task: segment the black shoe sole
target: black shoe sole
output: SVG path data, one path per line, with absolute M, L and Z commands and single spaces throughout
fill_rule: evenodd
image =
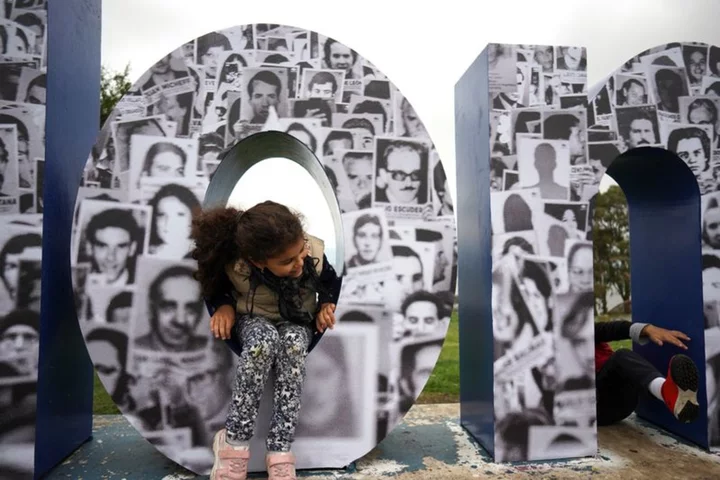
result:
M 683 401 L 685 402 L 680 411 L 675 415 L 681 423 L 690 423 L 697 419 L 700 410 L 697 401 L 697 395 L 699 380 L 699 374 L 696 366 L 692 360 L 686 355 L 678 354 L 671 359 L 670 372 L 673 381 L 679 389 L 692 394 L 690 398 L 682 399 L 678 398 L 678 402 Z M 677 413 L 677 404 L 674 409 Z

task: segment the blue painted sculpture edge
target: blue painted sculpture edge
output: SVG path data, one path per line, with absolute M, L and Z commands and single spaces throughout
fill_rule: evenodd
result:
M 73 299 L 70 264 L 70 244 L 74 206 L 82 171 L 99 129 L 100 94 L 101 0 L 64 0 L 48 2 L 48 100 L 46 110 L 46 153 L 44 199 L 40 344 L 37 415 L 35 449 L 35 478 L 41 477 L 92 436 L 93 369 L 78 322 Z
M 203 204 L 205 209 L 226 205 L 238 181 L 248 170 L 261 161 L 272 158 L 285 158 L 296 163 L 305 169 L 318 184 L 331 210 L 337 242 L 335 270 L 341 278 L 344 271 L 344 255 L 342 221 L 339 206 L 332 187 L 324 171 L 323 164 L 305 144 L 284 132 L 270 130 L 254 134 L 242 140 L 225 150 L 219 157 L 221 161 L 208 186 Z M 240 356 L 241 346 L 234 337 L 224 341 L 236 355 Z M 308 353 L 313 350 L 324 334 L 316 331 L 308 348 Z M 206 299 L 205 304 L 210 316 L 214 314 L 215 309 Z
M 644 346 L 634 345 L 633 349 L 653 364 L 664 376 L 667 372 L 668 364 L 673 354 L 684 353 L 694 361 L 699 370 L 699 384 L 698 399 L 700 414 L 695 422 L 688 424 L 679 423 L 663 404 L 650 396 L 641 396 L 636 412 L 641 417 L 704 448 L 708 449 L 707 414 L 707 401 L 705 379 L 704 329 L 700 215 L 700 192 L 696 178 L 684 162 L 673 153 L 664 149 L 644 147 L 628 151 L 613 161 L 607 172 L 624 191 L 629 208 L 632 308 L 633 321 L 653 324 L 665 328 L 685 332 L 691 339 L 688 352 L 667 344 L 660 347 L 650 343 Z
M 490 190 L 490 129 L 489 88 L 487 48 L 475 60 L 455 85 L 455 124 L 457 181 L 458 252 L 463 261 L 458 264 L 459 306 L 459 332 L 461 424 L 490 454 L 494 455 L 494 422 L 493 339 L 491 301 L 491 235 Z

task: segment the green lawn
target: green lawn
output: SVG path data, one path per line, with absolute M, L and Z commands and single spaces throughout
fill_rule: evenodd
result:
M 93 410 L 94 414 L 98 415 L 111 414 L 118 414 L 120 413 L 115 404 L 107 393 L 96 372 L 94 374 L 94 387 Z
M 455 403 L 459 402 L 459 344 L 458 321 L 457 310 L 452 315 L 446 338 L 438 361 L 423 391 L 418 399 L 417 403 Z
M 459 344 L 457 312 L 454 311 L 441 354 L 433 372 L 417 402 L 419 403 L 455 403 L 459 401 Z M 94 414 L 115 414 L 119 412 L 110 398 L 96 375 L 95 379 L 94 400 Z M 624 348 L 632 348 L 630 340 L 611 343 L 613 349 Z M 598 316 L 597 321 L 606 321 L 610 317 Z

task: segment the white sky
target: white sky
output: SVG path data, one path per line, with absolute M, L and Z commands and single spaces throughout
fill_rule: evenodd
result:
M 330 209 L 320 188 L 310 174 L 303 167 L 292 161 L 284 158 L 271 158 L 263 161 L 250 168 L 236 185 L 230 196 L 228 203 L 243 210 L 266 200 L 271 200 L 288 206 L 299 211 L 305 218 L 306 232 L 325 241 L 326 255 L 333 264 L 338 265 L 335 256 L 337 247 Z M 280 182 L 275 182 L 276 188 L 267 188 L 267 183 L 262 179 L 277 178 L 277 171 L 282 171 L 286 174 Z M 264 183 L 265 188 L 257 188 Z
M 588 50 L 588 80 L 590 85 L 598 82 L 632 56 L 645 49 L 664 43 L 683 41 L 697 41 L 720 45 L 720 0 L 524 0 L 487 1 L 447 0 L 432 2 L 422 9 L 417 0 L 315 0 L 310 2 L 294 0 L 103 0 L 103 64 L 120 71 L 130 61 L 133 81 L 158 59 L 183 43 L 210 31 L 242 24 L 267 22 L 299 26 L 332 37 L 356 50 L 383 71 L 409 99 L 425 124 L 442 157 L 454 197 L 456 192 L 454 149 L 454 85 L 478 54 L 490 42 L 586 46 Z

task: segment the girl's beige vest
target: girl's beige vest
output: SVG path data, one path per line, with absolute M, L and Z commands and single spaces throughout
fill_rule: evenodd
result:
M 235 263 L 227 265 L 225 269 L 228 276 L 236 291 L 236 312 L 241 315 L 248 314 L 251 308 L 254 315 L 259 315 L 271 320 L 281 320 L 279 311 L 277 294 L 264 285 L 258 285 L 254 295 L 250 290 L 249 277 L 250 267 L 244 260 L 240 260 Z M 323 264 L 324 243 L 321 239 L 308 235 L 307 237 L 310 248 L 310 256 L 319 260 L 316 267 L 318 275 L 322 272 Z M 304 310 L 314 315 L 317 302 L 317 293 L 308 289 L 300 289 L 303 300 Z

